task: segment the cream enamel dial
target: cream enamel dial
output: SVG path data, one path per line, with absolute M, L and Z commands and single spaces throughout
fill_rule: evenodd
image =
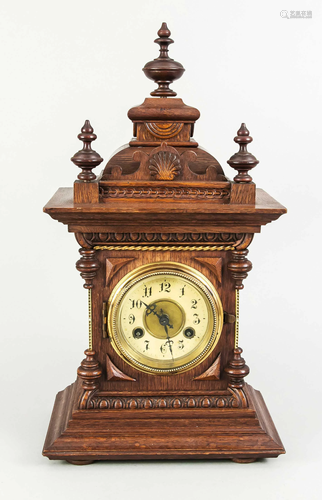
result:
M 200 273 L 189 266 L 168 262 L 161 262 L 140 267 L 123 278 L 115 288 L 110 296 L 108 322 L 112 345 L 119 355 L 130 364 L 143 371 L 158 374 L 176 373 L 187 370 L 200 363 L 212 351 L 219 339 L 223 321 L 223 311 L 219 296 L 212 284 Z

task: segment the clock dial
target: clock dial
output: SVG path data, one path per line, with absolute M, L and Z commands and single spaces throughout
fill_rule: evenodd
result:
M 167 373 L 175 373 L 189 369 L 199 363 L 209 354 L 216 344 L 221 333 L 223 313 L 221 303 L 217 292 L 211 283 L 200 273 L 185 265 L 166 262 L 143 266 L 123 278 L 111 294 L 109 312 L 109 329 L 113 346 L 123 359 L 140 370 L 158 374 Z

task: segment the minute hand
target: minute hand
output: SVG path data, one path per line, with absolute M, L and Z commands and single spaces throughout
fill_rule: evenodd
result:
M 173 362 L 174 360 L 172 348 L 171 342 L 172 344 L 172 342 L 169 337 L 167 325 L 164 325 L 164 326 L 166 333 L 167 337 L 167 341 L 170 351 Z

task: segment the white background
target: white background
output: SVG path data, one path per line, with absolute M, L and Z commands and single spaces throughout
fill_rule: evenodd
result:
M 321 74 L 322 10 L 319 1 L 285 1 L 147 0 L 126 1 L 94 0 L 19 1 L 1 2 L 0 25 L 1 291 L 1 407 L 0 490 L 4 499 L 131 498 L 193 498 L 210 497 L 230 499 L 321 499 L 321 270 Z M 220 161 L 229 177 L 235 175 L 225 162 L 238 149 L 233 139 L 242 121 L 246 122 L 254 140 L 249 149 L 261 161 L 252 173 L 255 182 L 288 208 L 289 213 L 263 229 L 251 245 L 249 258 L 254 264 L 241 295 L 241 327 L 240 342 L 251 371 L 247 381 L 262 392 L 288 454 L 244 466 L 229 461 L 193 462 L 97 463 L 87 467 L 76 467 L 40 456 L 56 392 L 73 381 L 87 341 L 87 297 L 78 272 L 74 268 L 79 246 L 66 228 L 42 213 L 42 208 L 59 186 L 71 186 L 79 171 L 68 159 L 82 146 L 76 138 L 85 119 L 90 119 L 98 137 L 94 148 L 107 160 L 114 150 L 131 139 L 132 125 L 126 116 L 129 108 L 142 102 L 155 85 L 142 74 L 143 64 L 158 56 L 158 46 L 153 43 L 162 21 L 167 21 L 175 42 L 169 54 L 183 64 L 187 72 L 173 87 L 187 104 L 200 108 L 201 118 L 196 125 L 195 138 Z M 280 10 L 313 10 L 313 19 L 282 19 Z

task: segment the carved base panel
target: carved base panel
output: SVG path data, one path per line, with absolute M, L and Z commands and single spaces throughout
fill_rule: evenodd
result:
M 246 384 L 245 389 L 246 396 L 250 404 L 250 408 L 173 408 L 120 410 L 116 409 L 107 410 L 101 409 L 76 410 L 81 391 L 80 383 L 76 382 L 57 395 L 42 455 L 52 459 L 66 460 L 72 463 L 89 463 L 95 460 L 192 459 L 232 459 L 238 462 L 249 462 L 259 458 L 276 457 L 285 451 L 260 392 L 256 391 Z
M 93 396 L 89 401 L 87 408 L 102 409 L 150 409 L 167 408 L 171 409 L 186 408 L 222 408 L 241 407 L 241 401 L 233 393 L 228 396 L 215 396 L 209 395 L 201 396 L 190 395 L 192 396 L 166 396 L 154 397 L 150 396 L 142 397 L 126 397 L 118 396 L 110 397 L 106 396 L 102 397 L 97 397 Z

